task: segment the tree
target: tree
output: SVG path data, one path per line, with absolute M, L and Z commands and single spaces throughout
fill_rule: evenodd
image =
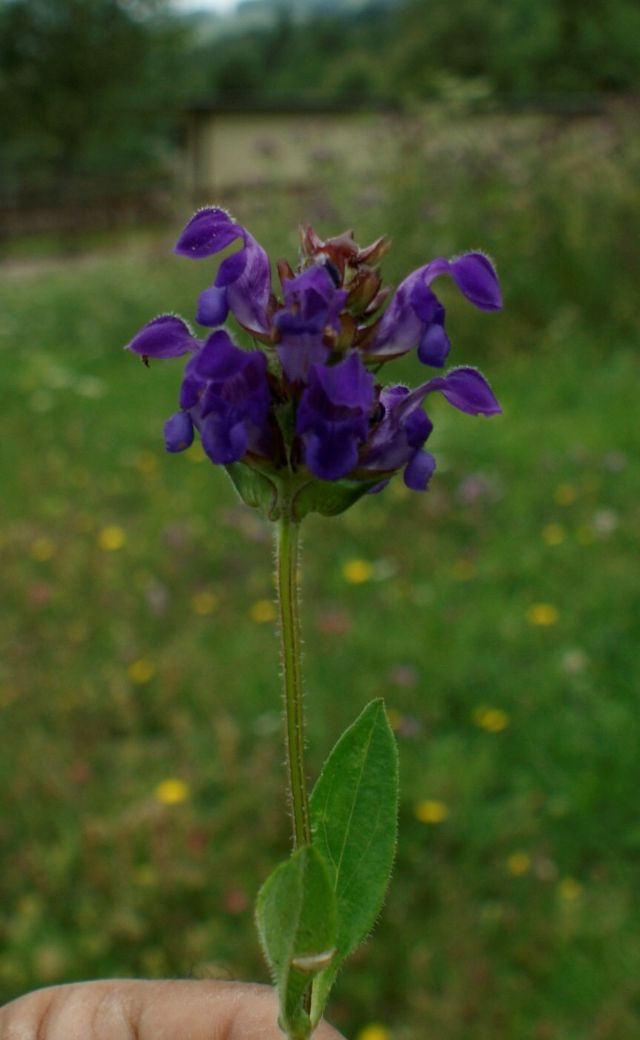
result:
M 9 0 L 0 6 L 0 148 L 16 170 L 33 175 L 40 171 L 67 177 L 79 172 L 111 172 L 146 160 L 158 131 L 166 126 L 167 76 L 161 60 L 171 53 L 177 27 L 164 13 L 165 0 Z

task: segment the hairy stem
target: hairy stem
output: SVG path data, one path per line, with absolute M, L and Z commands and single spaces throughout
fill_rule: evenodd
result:
M 298 581 L 299 545 L 299 525 L 286 515 L 278 521 L 276 559 L 276 579 L 279 607 L 285 713 L 285 728 L 289 791 L 289 796 L 293 825 L 293 844 L 296 849 L 311 842 L 308 800 L 304 761 L 304 726 Z

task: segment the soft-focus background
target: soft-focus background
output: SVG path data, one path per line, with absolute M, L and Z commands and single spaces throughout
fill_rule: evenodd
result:
M 337 519 L 306 523 L 304 598 L 310 774 L 314 777 L 336 736 L 372 696 L 384 695 L 401 745 L 401 832 L 394 880 L 380 924 L 337 985 L 330 1015 L 351 1040 L 630 1040 L 640 1034 L 640 785 L 637 652 L 640 633 L 638 357 L 640 8 L 630 0 L 399 1 L 379 4 L 247 1 L 231 12 L 141 0 L 4 0 L 0 5 L 0 454 L 2 586 L 0 688 L 0 999 L 55 981 L 114 975 L 266 978 L 251 920 L 256 888 L 288 847 L 269 527 L 237 502 L 227 479 L 194 448 L 181 457 L 163 454 L 162 422 L 175 408 L 181 363 L 141 365 L 120 348 L 149 317 L 170 309 L 192 318 L 196 297 L 216 268 L 171 256 L 171 245 L 196 204 L 221 201 L 276 256 L 296 257 L 296 223 L 307 218 L 324 237 L 353 225 L 362 243 L 386 231 L 394 240 L 383 270 L 393 283 L 431 257 L 482 246 L 496 261 L 504 287 L 504 313 L 480 315 L 443 283 L 455 363 L 479 364 L 505 407 L 502 418 L 475 420 L 434 403 L 437 476 L 424 497 L 396 485 Z M 395 367 L 395 379 L 425 378 L 411 358 Z

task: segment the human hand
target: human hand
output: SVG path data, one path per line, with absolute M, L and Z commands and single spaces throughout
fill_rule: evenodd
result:
M 32 992 L 0 1008 L 0 1040 L 284 1040 L 277 1024 L 278 1005 L 275 992 L 268 986 L 230 982 L 177 980 L 151 981 L 116 979 L 55 986 Z M 313 1035 L 313 1040 L 344 1040 L 339 1034 L 323 1021 Z

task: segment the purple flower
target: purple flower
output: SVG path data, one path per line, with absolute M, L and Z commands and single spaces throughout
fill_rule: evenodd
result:
M 467 253 L 454 261 L 439 258 L 413 272 L 398 287 L 371 341 L 364 349 L 368 357 L 386 360 L 406 353 L 417 345 L 420 361 L 441 368 L 450 350 L 450 341 L 444 329 L 445 310 L 430 287 L 433 280 L 443 274 L 448 274 L 466 298 L 479 309 L 491 311 L 501 308 L 501 298 L 498 280 L 492 264 L 482 253 Z
M 290 381 L 303 380 L 307 377 L 311 365 L 325 363 L 331 351 L 331 347 L 336 341 L 341 327 L 340 314 L 348 295 L 346 291 L 339 290 L 326 267 L 314 264 L 299 275 L 283 282 L 284 307 L 275 313 L 273 323 L 279 334 L 277 351 L 285 373 Z
M 271 281 L 270 264 L 267 254 L 245 228 L 234 222 L 225 210 L 214 208 L 206 208 L 199 211 L 186 226 L 175 247 L 175 253 L 194 259 L 204 259 L 216 254 L 238 239 L 242 239 L 243 247 L 222 261 L 214 285 L 200 295 L 197 318 L 200 324 L 215 327 L 225 322 L 229 309 L 245 328 L 252 332 L 263 333 L 268 330 L 268 308 L 271 296 Z
M 435 377 L 412 391 L 402 385 L 386 388 L 380 395 L 383 416 L 367 442 L 367 448 L 361 460 L 361 471 L 368 474 L 394 471 L 403 468 L 405 484 L 413 490 L 425 491 L 435 468 L 435 458 L 422 448 L 433 430 L 433 424 L 421 407 L 425 399 L 431 392 L 440 391 L 453 406 L 467 414 L 488 416 L 499 413 L 501 409 L 488 383 L 477 370 L 469 368 L 457 368 L 444 377 Z
M 192 443 L 194 438 L 194 427 L 192 419 L 188 412 L 178 412 L 167 420 L 164 427 L 165 441 L 166 450 L 173 453 L 182 451 L 189 447 Z
M 161 315 L 146 324 L 127 346 L 127 349 L 139 354 L 144 358 L 152 357 L 159 359 L 165 359 L 180 356 L 198 349 L 200 345 L 199 341 L 194 337 L 186 323 L 179 317 L 172 315 Z
M 181 391 L 181 406 L 188 411 L 200 433 L 203 447 L 212 462 L 225 465 L 238 461 L 248 452 L 263 454 L 269 442 L 269 418 L 271 399 L 267 378 L 267 363 L 264 354 L 257 350 L 245 351 L 235 346 L 227 333 L 221 330 L 213 333 L 187 367 Z
M 165 423 L 165 442 L 168 452 L 179 452 L 190 446 L 194 437 L 194 427 L 199 430 L 204 449 L 213 462 L 226 465 L 238 461 L 248 452 L 268 456 L 271 446 L 270 412 L 272 402 L 267 376 L 267 360 L 259 350 L 245 351 L 234 345 L 229 335 L 221 330 L 212 333 L 204 344 L 194 338 L 183 321 L 172 316 L 162 316 L 147 324 L 132 340 L 127 348 L 145 357 L 168 358 L 191 352 L 193 356 L 186 367 L 180 394 L 180 410 Z
M 282 287 L 279 299 L 273 291 L 268 255 L 248 232 L 220 208 L 200 210 L 185 227 L 175 251 L 194 259 L 208 259 L 237 243 L 241 246 L 221 261 L 213 285 L 199 295 L 197 322 L 215 329 L 203 343 L 176 315 L 160 315 L 145 326 L 127 346 L 145 360 L 189 356 L 180 390 L 179 409 L 165 424 L 166 450 L 177 453 L 190 445 L 197 431 L 208 457 L 228 470 L 244 499 L 274 517 L 283 506 L 300 516 L 310 509 L 328 513 L 340 512 L 367 491 L 379 491 L 400 470 L 408 487 L 425 491 L 435 468 L 435 459 L 424 447 L 434 426 L 423 406 L 430 393 L 439 392 L 457 409 L 471 415 L 493 415 L 501 410 L 486 380 L 473 368 L 461 367 L 431 379 L 412 390 L 399 384 L 385 387 L 377 382 L 379 368 L 388 360 L 415 348 L 423 363 L 442 368 L 451 346 L 445 327 L 445 309 L 430 286 L 437 277 L 446 273 L 471 303 L 487 312 L 501 307 L 500 292 L 494 268 L 482 253 L 469 253 L 450 261 L 439 257 L 409 275 L 389 298 L 378 267 L 389 243 L 384 237 L 361 249 L 350 232 L 322 241 L 309 226 L 301 228 L 301 262 L 296 272 L 283 260 L 278 265 Z M 230 312 L 253 337 L 256 349 L 241 349 L 220 326 Z
M 343 361 L 331 367 L 320 364 L 313 364 L 309 371 L 308 382 L 301 396 L 297 411 L 296 432 L 301 437 L 304 465 L 320 479 L 334 481 L 346 476 L 356 467 L 359 447 L 367 440 L 369 416 L 374 400 L 374 378 L 364 367 L 357 353 L 352 353 Z

